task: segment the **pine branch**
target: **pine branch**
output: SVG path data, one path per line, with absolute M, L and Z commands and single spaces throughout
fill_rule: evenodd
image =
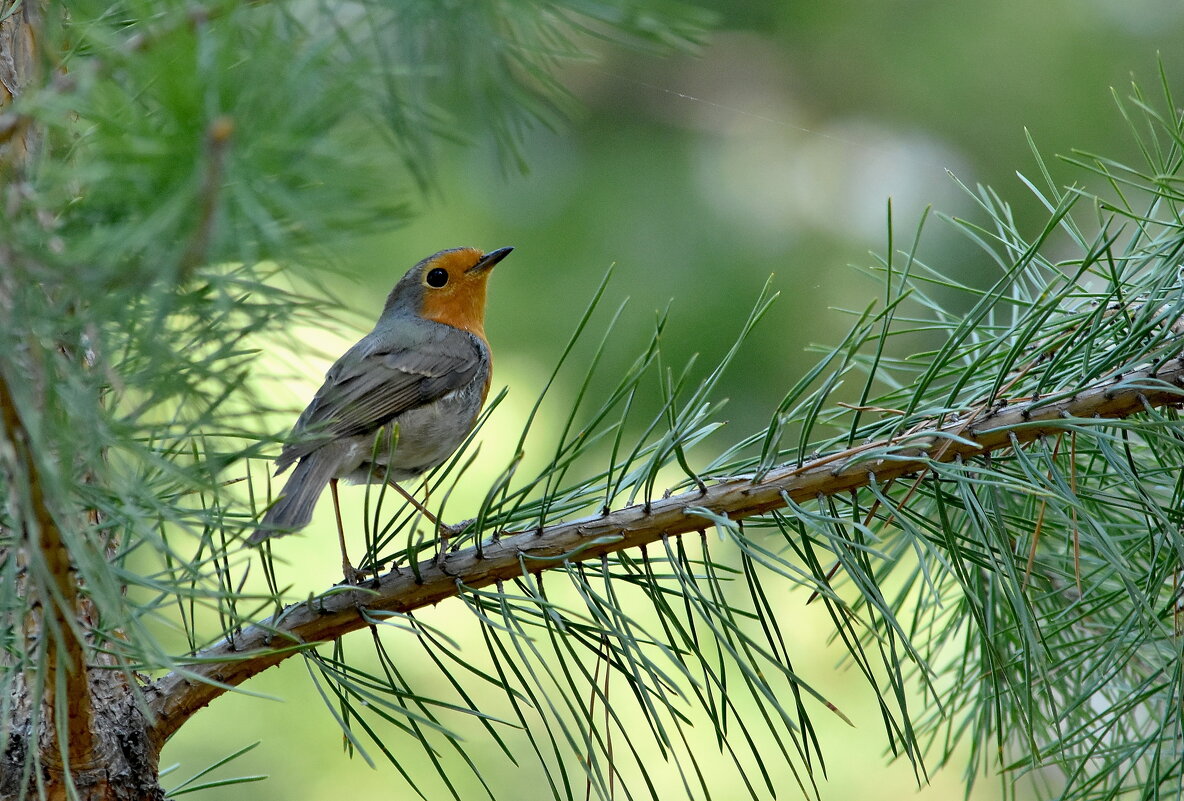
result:
M 1176 405 L 1184 399 L 1184 359 L 1175 359 L 1154 368 L 1113 376 L 1086 389 L 1009 405 L 985 403 L 957 418 L 919 427 L 908 433 L 824 456 L 798 466 L 782 467 L 757 478 L 738 477 L 649 503 L 630 506 L 600 516 L 495 537 L 491 542 L 450 555 L 443 567 L 426 561 L 415 570 L 389 574 L 368 588 L 342 589 L 286 608 L 277 615 L 195 655 L 195 667 L 164 676 L 150 688 L 151 707 L 158 718 L 152 735 L 160 742 L 168 739 L 192 714 L 229 689 L 311 645 L 328 641 L 369 625 L 375 611 L 405 613 L 475 589 L 573 561 L 582 561 L 709 527 L 712 515 L 739 520 L 780 508 L 925 472 L 931 463 L 962 461 L 1034 441 L 1043 436 L 1092 425 L 1095 419 L 1123 418 L 1157 406 Z

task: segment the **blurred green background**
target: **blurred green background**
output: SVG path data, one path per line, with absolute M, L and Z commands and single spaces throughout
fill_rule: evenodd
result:
M 924 208 L 977 219 L 974 203 L 957 183 L 991 185 L 1013 204 L 1022 229 L 1041 225 L 1041 208 L 1015 174 L 1036 174 L 1025 128 L 1046 157 L 1079 149 L 1129 161 L 1138 155 L 1109 92 L 1127 96 L 1132 75 L 1149 94 L 1159 83 L 1159 57 L 1175 91 L 1182 92 L 1184 7 L 1178 0 L 996 0 L 990 3 L 913 0 L 813 3 L 748 0 L 703 4 L 718 14 L 719 27 L 701 52 L 671 58 L 605 48 L 566 68 L 563 79 L 579 102 L 575 118 L 563 129 L 528 132 L 521 150 L 529 172 L 518 174 L 481 135 L 481 119 L 471 119 L 474 144 L 447 151 L 438 188 L 411 224 L 340 254 L 348 278 L 337 288 L 369 326 L 392 282 L 418 259 L 445 246 L 517 247 L 492 281 L 487 330 L 496 354 L 495 387 L 510 386 L 510 398 L 486 432 L 487 452 L 506 451 L 501 432 L 512 439 L 589 297 L 610 264 L 617 265 L 600 320 L 628 296 L 606 369 L 630 361 L 648 339 L 656 311 L 673 301 L 663 345 L 675 365 L 700 352 L 708 365 L 721 356 L 770 273 L 780 298 L 729 373 L 725 430 L 707 442 L 705 454 L 763 426 L 785 390 L 813 361 L 806 346 L 837 342 L 850 320 L 840 309 L 862 309 L 882 293 L 860 269 L 887 247 L 887 202 L 893 200 L 897 247 L 908 247 Z M 298 660 L 291 660 L 245 687 L 279 701 L 239 694 L 224 697 L 186 726 L 164 752 L 163 765 L 182 764 L 164 786 L 259 738 L 264 743 L 221 774 L 270 773 L 266 782 L 205 792 L 206 799 L 325 799 L 357 794 L 382 799 L 414 796 L 381 760 L 377 771 L 343 753 L 342 736 Z M 820 781 L 823 798 L 953 798 L 962 794 L 961 765 L 938 771 L 920 791 L 908 764 L 888 763 L 886 743 L 872 694 L 849 668 L 839 668 L 826 615 L 786 587 L 780 597 L 794 639 L 795 667 L 853 718 L 854 729 L 816 710 L 828 776 Z M 320 590 L 339 577 L 327 502 L 308 533 L 281 543 L 294 592 Z M 930 264 L 971 284 L 989 281 L 994 269 L 964 237 L 931 216 L 920 251 Z M 530 757 L 515 769 L 479 736 L 469 743 L 491 780 L 522 801 L 551 797 Z M 294 413 L 306 402 L 338 347 L 321 340 L 326 356 L 312 356 L 282 390 Z M 455 602 L 424 613 L 424 619 L 464 637 L 475 636 L 470 616 Z M 436 682 L 431 664 L 409 651 L 405 670 L 429 689 Z M 414 764 L 425 760 L 412 742 L 393 735 L 387 745 Z M 1001 797 L 993 777 L 977 783 L 974 799 Z M 569 370 L 556 394 L 571 394 L 580 372 Z M 1066 184 L 1086 177 L 1056 164 L 1056 177 Z M 733 781 L 722 771 L 718 798 L 727 798 Z M 782 798 L 800 795 L 787 772 Z M 481 470 L 468 480 L 481 493 Z M 364 633 L 350 647 L 364 653 Z M 705 729 L 703 748 L 715 748 Z

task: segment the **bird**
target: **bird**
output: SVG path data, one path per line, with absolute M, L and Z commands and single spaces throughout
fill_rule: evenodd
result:
M 468 247 L 442 250 L 418 262 L 396 283 L 374 328 L 331 365 L 319 390 L 298 418 L 275 463 L 277 476 L 293 467 L 285 486 L 248 539 L 249 546 L 301 529 L 310 522 L 315 505 L 327 485 L 332 491 L 346 583 L 357 584 L 361 576 L 348 559 L 336 485 L 341 478 L 352 482 L 386 481 L 440 529 L 443 525 L 407 491 L 398 484 L 420 476 L 445 461 L 471 433 L 486 398 L 492 378 L 492 355 L 484 330 L 487 283 L 492 269 L 514 249 L 506 246 L 486 253 Z

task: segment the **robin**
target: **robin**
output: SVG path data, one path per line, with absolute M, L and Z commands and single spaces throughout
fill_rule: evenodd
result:
M 397 483 L 422 475 L 446 460 L 472 430 L 491 383 L 491 352 L 483 330 L 487 283 L 491 269 L 513 250 L 506 246 L 486 254 L 469 247 L 441 251 L 419 262 L 395 285 L 373 330 L 343 354 L 326 374 L 325 381 L 293 427 L 289 440 L 276 460 L 277 476 L 296 464 L 281 493 L 247 542 L 253 545 L 273 536 L 290 533 L 309 524 L 315 504 L 327 484 L 332 490 L 346 581 L 355 582 L 360 577 L 347 558 L 337 490 L 338 479 L 360 482 L 384 479 L 439 528 L 439 521 Z M 394 441 L 393 450 L 381 444 Z

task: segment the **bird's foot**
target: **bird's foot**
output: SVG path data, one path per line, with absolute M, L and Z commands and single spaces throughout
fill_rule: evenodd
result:
M 436 522 L 439 548 L 435 561 L 436 566 L 443 569 L 446 561 L 450 541 L 464 532 L 474 523 L 475 519 L 468 519 L 454 525 L 450 525 L 437 521 Z
M 356 586 L 362 584 L 366 577 L 366 573 L 352 566 L 349 562 L 343 563 L 343 579 L 342 583 L 347 585 Z
M 441 541 L 445 543 L 449 540 L 459 536 L 476 522 L 475 518 L 462 521 L 456 524 L 450 525 L 442 523 L 438 523 L 438 530 Z

